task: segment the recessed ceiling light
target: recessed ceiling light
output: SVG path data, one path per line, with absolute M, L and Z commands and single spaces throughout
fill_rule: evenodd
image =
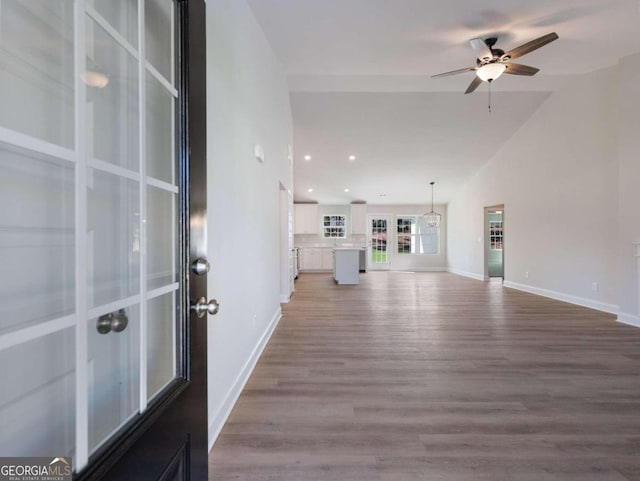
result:
M 311 155 L 307 154 L 304 156 L 304 160 L 307 161 L 311 160 Z
M 313 192 L 313 188 L 308 188 L 307 191 L 308 192 L 310 193 Z
M 349 192 L 349 190 L 350 189 L 346 188 L 345 187 L 344 192 Z
M 354 155 L 349 155 L 348 159 L 351 161 L 352 161 L 356 160 L 356 156 Z

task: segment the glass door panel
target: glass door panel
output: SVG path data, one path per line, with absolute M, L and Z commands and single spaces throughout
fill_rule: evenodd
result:
M 138 64 L 134 57 L 108 33 L 94 21 L 90 19 L 86 22 L 87 40 L 87 69 L 83 77 L 87 85 L 86 95 L 87 101 L 88 146 L 89 156 L 137 172 L 139 168 L 139 119 Z
M 147 288 L 151 290 L 171 285 L 177 281 L 175 263 L 175 253 L 176 247 L 174 235 L 177 226 L 174 203 L 175 194 L 160 188 L 149 186 L 147 190 L 147 203 L 148 207 L 147 216 Z
M 173 0 L 147 0 L 145 4 L 145 26 L 146 58 L 153 67 L 171 84 L 173 84 L 173 68 L 174 62 L 173 58 L 174 46 L 174 9 Z
M 88 295 L 88 306 L 93 307 L 128 298 L 140 293 L 140 263 L 139 234 L 140 211 L 139 206 L 140 195 L 138 182 L 122 177 L 89 168 L 88 191 L 87 197 L 88 201 L 87 238 L 89 262 L 88 267 L 89 290 Z
M 392 241 L 389 237 L 389 228 L 391 225 L 391 218 L 387 215 L 368 215 L 368 231 L 367 235 L 368 253 L 368 269 L 373 270 L 382 270 L 389 269 L 390 261 L 389 241 Z
M 148 319 L 147 338 L 147 391 L 148 399 L 152 398 L 176 376 L 176 357 L 175 353 L 176 337 L 176 292 L 171 292 L 149 300 L 147 304 L 147 315 Z
M 138 0 L 87 0 L 87 4 L 92 7 L 121 35 L 136 49 L 138 45 Z
M 111 313 L 106 313 L 98 318 L 89 319 L 87 327 L 88 341 L 88 389 L 89 411 L 89 449 L 91 453 L 113 434 L 139 410 L 139 372 L 140 346 L 139 337 L 140 325 L 139 320 L 140 306 L 137 304 L 112 313 L 126 323 L 126 327 L 120 332 L 114 330 L 104 333 L 98 331 L 98 323 Z
M 172 93 L 151 74 L 147 72 L 146 85 L 147 98 L 146 103 L 146 160 L 147 176 L 172 184 L 175 178 L 174 151 L 174 112 L 175 98 Z
M 56 452 L 61 456 L 74 456 L 75 445 L 75 335 L 72 327 L 0 350 L 0 386 L 0 424 L 2 431 L 0 438 L 0 453 L 4 456 L 41 456 Z M 20 366 L 19 370 L 8 366 Z
M 179 373 L 177 350 L 183 313 L 178 256 L 180 193 L 175 177 L 175 107 L 178 92 L 173 87 L 173 1 L 146 0 L 147 32 L 138 32 L 138 0 L 87 0 L 81 3 L 70 0 L 0 0 L 0 187 L 0 254 L 0 365 L 20 367 L 0 370 L 0 456 L 72 456 L 76 472 L 88 465 L 90 454 L 116 437 L 124 425 L 147 408 L 147 400 L 158 396 Z M 143 34 L 149 45 L 147 56 L 136 38 Z
M 74 193 L 74 171 L 72 163 L 49 156 L 37 154 L 0 143 L 0 205 L 4 206 L 0 212 L 0 334 L 58 318 L 73 313 L 75 304 Z
M 3 0 L 0 5 L 0 104 L 0 126 L 67 148 L 74 148 L 74 95 L 73 6 L 73 0 L 31 0 L 27 1 Z

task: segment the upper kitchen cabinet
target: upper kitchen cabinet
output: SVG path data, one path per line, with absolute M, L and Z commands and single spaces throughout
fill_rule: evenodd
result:
M 318 211 L 318 204 L 294 204 L 294 234 L 318 234 L 319 230 Z
M 351 204 L 351 235 L 363 235 L 367 233 L 366 212 L 366 204 Z

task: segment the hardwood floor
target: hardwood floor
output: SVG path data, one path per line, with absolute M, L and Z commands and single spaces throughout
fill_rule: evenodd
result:
M 210 480 L 283 481 L 400 481 L 404 480 L 489 481 L 511 480 L 534 481 L 609 481 L 640 480 L 640 329 L 616 323 L 614 316 L 568 304 L 445 273 L 370 272 L 363 275 L 359 286 L 336 286 L 329 274 L 301 274 L 292 301 L 283 307 L 283 317 L 210 455 Z

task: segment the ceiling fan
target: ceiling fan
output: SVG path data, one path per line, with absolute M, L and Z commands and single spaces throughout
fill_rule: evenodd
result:
M 557 33 L 553 32 L 528 42 L 505 53 L 502 49 L 494 48 L 498 39 L 494 37 L 485 39 L 475 38 L 470 41 L 471 46 L 478 54 L 475 66 L 434 75 L 431 78 L 436 78 L 459 74 L 475 70 L 476 76 L 466 90 L 465 94 L 473 93 L 483 81 L 490 83 L 504 73 L 515 75 L 534 76 L 540 69 L 520 64 L 511 63 L 511 60 L 525 55 L 559 38 Z

